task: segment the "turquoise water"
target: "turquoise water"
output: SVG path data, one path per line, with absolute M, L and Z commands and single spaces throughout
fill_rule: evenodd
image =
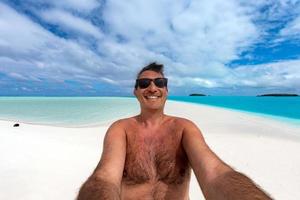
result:
M 132 98 L 100 97 L 0 97 L 0 119 L 5 120 L 10 120 L 33 123 L 54 125 L 59 126 L 82 126 L 99 124 L 108 121 L 134 115 L 139 112 L 138 102 Z
M 135 98 L 119 97 L 0 97 L 0 119 L 18 121 L 32 123 L 45 124 L 61 126 L 79 126 L 94 125 L 103 123 L 121 118 L 128 117 L 139 113 L 139 104 Z M 288 119 L 294 120 L 292 123 L 300 124 L 300 97 L 255 97 L 219 96 L 197 97 L 188 97 L 182 96 L 180 97 L 169 97 L 170 100 L 182 101 L 187 102 L 215 106 L 243 111 L 251 112 L 255 114 L 264 115 L 285 121 Z
M 212 106 L 216 106 L 224 108 L 235 109 L 237 110 L 251 112 L 259 114 L 268 115 L 276 117 L 281 117 L 293 120 L 300 120 L 300 97 L 265 97 L 243 96 L 203 96 L 205 97 L 197 96 L 180 96 L 178 97 L 171 97 L 168 99 L 172 100 L 188 102 L 199 104 L 203 104 Z

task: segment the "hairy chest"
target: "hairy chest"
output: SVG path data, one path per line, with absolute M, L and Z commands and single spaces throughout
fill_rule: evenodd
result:
M 180 131 L 171 129 L 166 130 L 162 130 L 158 133 L 153 134 L 148 132 L 138 131 L 129 133 L 127 137 L 127 149 L 126 158 L 123 176 L 123 180 L 129 185 L 146 183 L 153 181 L 161 181 L 167 184 L 182 184 L 189 176 L 190 170 L 187 157 L 182 147 L 181 140 L 182 135 Z

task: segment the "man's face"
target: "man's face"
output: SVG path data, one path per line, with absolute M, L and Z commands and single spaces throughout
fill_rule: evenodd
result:
M 152 81 L 150 85 L 146 88 L 143 89 L 139 87 L 135 90 L 134 89 L 134 93 L 140 103 L 141 107 L 141 108 L 150 109 L 155 109 L 155 110 L 159 109 L 163 109 L 165 104 L 168 92 L 167 88 L 166 87 L 160 88 L 155 85 L 153 81 Z M 149 71 L 144 71 L 138 78 L 140 79 L 145 78 L 152 79 L 159 78 L 163 78 L 163 76 L 159 73 L 153 71 L 147 70 Z

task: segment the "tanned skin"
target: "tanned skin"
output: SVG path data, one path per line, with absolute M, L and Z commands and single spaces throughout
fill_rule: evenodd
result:
M 141 111 L 140 115 L 125 119 L 120 120 L 112 124 L 106 134 L 104 141 L 103 151 L 100 162 L 93 173 L 83 185 L 80 190 L 77 200 L 189 200 L 189 186 L 191 169 L 193 169 L 206 200 L 268 200 L 272 199 L 268 195 L 255 185 L 253 181 L 246 176 L 234 170 L 220 159 L 206 144 L 201 132 L 195 124 L 189 120 L 172 116 L 168 116 L 163 113 L 168 92 L 167 88 L 157 88 L 153 82 L 148 88 L 143 89 L 137 88 L 134 93 L 140 103 Z M 149 78 L 154 79 L 162 76 L 162 74 L 148 70 L 140 74 L 139 78 Z

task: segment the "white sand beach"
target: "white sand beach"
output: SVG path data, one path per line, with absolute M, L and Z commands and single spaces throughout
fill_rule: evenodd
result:
M 101 126 L 81 128 L 64 128 L 20 123 L 20 127 L 13 127 L 14 122 L 0 121 L 0 199 L 23 200 L 68 200 L 75 199 L 79 188 L 94 169 L 98 162 L 101 154 L 103 137 L 110 123 Z M 209 146 L 227 163 L 250 177 L 275 199 L 293 200 L 300 199 L 300 126 L 296 126 L 266 118 L 219 108 L 169 101 L 166 106 L 166 114 L 184 117 L 194 121 L 200 128 Z M 190 188 L 190 200 L 204 199 L 197 182 L 193 176 Z

